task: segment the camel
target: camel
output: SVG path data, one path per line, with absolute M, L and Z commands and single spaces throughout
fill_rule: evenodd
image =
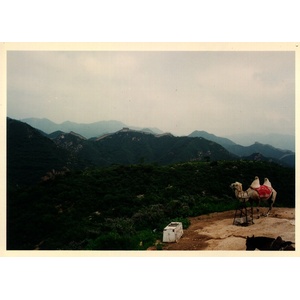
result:
M 252 207 L 252 203 L 255 202 L 257 203 L 257 213 L 259 213 L 259 210 L 261 201 L 268 201 L 269 203 L 269 208 L 267 212 L 264 216 L 268 216 L 272 209 L 275 201 L 276 199 L 277 193 L 273 188 L 268 178 L 264 178 L 264 184 L 260 185 L 259 179 L 256 175 L 254 180 L 250 186 L 246 191 L 243 191 L 242 185 L 240 182 L 236 182 L 231 184 L 230 187 L 234 190 L 236 198 L 240 201 L 250 201 Z

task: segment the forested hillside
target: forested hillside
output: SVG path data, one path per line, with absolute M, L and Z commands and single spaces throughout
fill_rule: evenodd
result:
M 66 133 L 60 132 L 55 132 L 47 137 L 38 130 L 25 123 L 8 118 L 7 121 L 7 146 L 8 178 L 9 184 L 21 185 L 34 184 L 38 183 L 48 172 L 59 172 L 63 169 L 80 170 L 90 167 L 98 167 L 109 166 L 113 164 L 121 164 L 156 163 L 162 165 L 181 162 L 192 161 L 232 160 L 236 156 L 230 153 L 220 145 L 202 138 L 179 137 L 175 137 L 171 135 L 156 135 L 148 133 L 131 130 L 121 130 L 113 134 L 103 136 L 97 139 L 87 139 L 75 132 Z
M 295 169 L 286 168 L 273 163 L 245 161 L 233 161 L 191 162 L 161 166 L 155 164 L 113 165 L 109 167 L 87 169 L 56 176 L 49 180 L 34 186 L 21 188 L 14 186 L 8 186 L 7 213 L 7 248 L 11 250 L 29 250 L 33 249 L 50 250 L 143 250 L 162 238 L 162 230 L 170 221 L 177 220 L 182 221 L 185 227 L 189 225 L 187 217 L 196 216 L 212 212 L 223 211 L 236 208 L 237 202 L 229 186 L 232 182 L 240 181 L 246 190 L 256 175 L 262 179 L 267 176 L 278 193 L 275 206 L 295 207 Z
M 66 150 L 59 148 L 48 138 L 42 135 L 39 131 L 24 123 L 8 118 L 7 121 L 7 176 L 8 184 L 14 185 L 31 184 L 39 182 L 42 176 L 53 169 L 61 169 L 65 166 L 70 166 L 69 154 Z

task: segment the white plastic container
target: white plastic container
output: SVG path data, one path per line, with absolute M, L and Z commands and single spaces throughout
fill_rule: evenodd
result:
M 178 241 L 181 237 L 183 234 L 183 230 L 182 223 L 180 222 L 171 222 L 164 228 L 163 235 L 163 242 L 178 242 Z

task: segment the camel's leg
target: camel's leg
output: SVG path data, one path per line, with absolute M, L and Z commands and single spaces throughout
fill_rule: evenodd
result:
M 272 199 L 269 199 L 270 203 L 269 208 L 265 216 L 268 217 L 270 212 L 271 212 L 271 211 L 273 207 L 274 202 L 273 201 Z
M 260 200 L 258 200 L 257 209 L 256 207 L 257 215 L 257 219 L 261 218 L 260 217 L 259 211 L 260 209 Z
M 271 198 L 272 202 L 272 207 L 276 199 L 277 193 L 273 188 L 272 190 L 272 194 Z
M 253 202 L 249 203 L 251 204 L 251 220 L 252 224 L 254 224 L 254 220 L 253 211 Z
M 257 219 L 259 219 L 261 215 L 262 216 L 267 217 L 269 214 L 272 208 L 272 203 L 270 206 L 267 212 L 268 213 L 262 213 L 264 212 L 260 213 L 259 214 L 260 208 L 260 201 L 257 207 Z
M 261 199 L 259 197 L 257 193 L 256 192 L 253 196 L 252 194 L 251 200 L 254 206 L 255 203 L 256 205 L 256 216 L 257 214 L 256 218 L 259 219 L 260 217 L 260 213 L 259 215 L 260 209 L 260 201 Z
M 272 209 L 275 201 L 276 199 L 277 193 L 273 188 L 271 197 L 269 201 L 270 201 L 270 204 L 269 209 L 266 215 L 267 216 L 268 216 Z
M 256 210 L 257 212 L 257 219 L 261 218 L 260 217 L 259 211 L 259 207 L 258 206 Z
M 262 213 L 261 216 L 268 217 L 269 214 L 272 208 L 272 204 L 271 201 L 267 212 L 268 213 Z

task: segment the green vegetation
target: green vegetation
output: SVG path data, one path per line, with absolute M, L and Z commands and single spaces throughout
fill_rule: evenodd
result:
M 220 211 L 236 209 L 237 202 L 229 185 L 237 180 L 243 184 L 244 190 L 248 187 L 256 175 L 262 180 L 267 176 L 278 193 L 275 206 L 290 207 L 295 207 L 295 169 L 286 168 L 273 163 L 245 161 L 214 161 L 212 162 L 193 162 L 163 166 L 153 164 L 125 165 L 114 165 L 103 168 L 86 169 L 82 171 L 70 172 L 65 175 L 34 186 L 20 188 L 15 185 L 8 186 L 7 209 L 7 249 L 12 250 L 29 250 L 37 248 L 44 250 L 143 250 L 155 244 L 157 240 L 161 240 L 163 228 L 171 221 L 181 221 L 186 229 L 189 225 L 189 217 Z M 157 242 L 157 249 L 161 249 L 161 244 Z

